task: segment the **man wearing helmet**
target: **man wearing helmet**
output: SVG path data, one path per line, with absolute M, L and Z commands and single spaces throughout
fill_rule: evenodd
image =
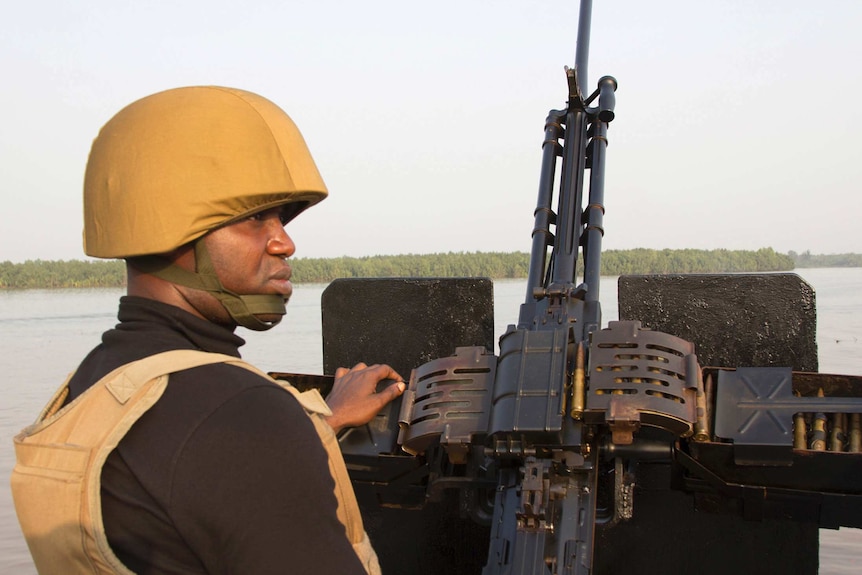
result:
M 405 388 L 400 375 L 382 365 L 338 369 L 333 390 L 325 402 L 316 391 L 303 393 L 276 382 L 240 359 L 239 348 L 244 342 L 232 332 L 237 325 L 261 331 L 279 322 L 291 292 L 289 258 L 296 250 L 283 225 L 328 194 L 299 131 L 287 115 L 269 100 L 245 91 L 216 87 L 191 87 L 158 93 L 131 104 L 107 122 L 94 142 L 87 167 L 84 190 L 84 244 L 87 255 L 127 260 L 128 292 L 120 301 L 119 323 L 85 359 L 33 425 L 16 437 L 17 463 L 12 479 L 16 510 L 39 573 L 379 573 L 376 557 L 364 529 L 335 435 L 341 428 L 365 423 Z M 375 394 L 376 385 L 385 378 L 398 381 Z

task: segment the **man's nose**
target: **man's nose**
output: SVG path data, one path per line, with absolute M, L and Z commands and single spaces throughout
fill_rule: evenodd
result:
M 267 253 L 273 255 L 277 255 L 289 257 L 295 253 L 295 245 L 293 241 L 279 221 L 273 222 L 271 235 L 266 246 Z

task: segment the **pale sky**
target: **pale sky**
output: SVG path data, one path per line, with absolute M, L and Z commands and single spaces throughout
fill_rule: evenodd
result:
M 0 108 L 0 260 L 81 259 L 81 187 L 88 150 L 100 127 L 122 107 L 143 96 L 176 86 L 214 84 L 255 91 L 282 106 L 301 128 L 330 190 L 330 198 L 288 226 L 300 257 L 468 251 L 529 251 L 545 119 L 549 110 L 565 106 L 566 88 L 563 66 L 574 64 L 578 7 L 577 1 L 291 1 L 45 1 L 7 5 L 0 23 Z M 591 90 L 602 74 L 618 79 L 616 119 L 609 128 L 604 248 L 776 249 L 825 253 L 862 252 L 857 222 L 862 212 L 862 160 L 857 135 L 862 129 L 862 3 L 857 0 L 777 1 L 595 0 L 588 82 Z

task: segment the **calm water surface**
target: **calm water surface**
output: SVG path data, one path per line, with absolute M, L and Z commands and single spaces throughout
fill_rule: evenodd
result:
M 90 349 L 98 343 L 101 333 L 115 324 L 116 303 L 122 291 L 114 289 L 46 290 L 0 291 L 0 347 L 3 351 L 0 363 L 2 398 L 0 405 L 0 533 L 0 574 L 36 575 L 16 520 L 8 487 L 9 477 L 14 461 L 12 438 L 21 428 L 32 422 L 50 395 Z M 818 308 L 818 342 L 821 372 L 862 375 L 862 269 L 803 269 L 799 274 L 815 288 Z M 264 334 L 240 330 L 247 343 L 243 350 L 244 358 L 266 370 L 322 373 L 322 357 L 319 301 L 324 285 L 297 285 L 286 318 L 278 328 Z M 859 571 L 858 561 L 862 558 L 862 532 L 851 529 L 821 531 L 821 575 L 856 575 Z M 509 324 L 517 321 L 518 307 L 524 297 L 524 282 L 520 280 L 495 281 L 495 330 L 498 338 Z M 604 321 L 617 319 L 616 278 L 603 278 L 601 289 Z

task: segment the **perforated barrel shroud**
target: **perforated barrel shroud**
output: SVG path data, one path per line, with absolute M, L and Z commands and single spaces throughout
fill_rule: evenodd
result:
M 589 385 L 584 417 L 588 423 L 608 423 L 612 430 L 614 444 L 628 444 L 632 442 L 632 434 L 643 424 L 664 428 L 679 436 L 690 436 L 696 416 L 696 395 L 698 386 L 699 370 L 693 344 L 669 334 L 643 329 L 639 321 L 611 321 L 607 328 L 593 333 L 590 345 L 589 366 Z

